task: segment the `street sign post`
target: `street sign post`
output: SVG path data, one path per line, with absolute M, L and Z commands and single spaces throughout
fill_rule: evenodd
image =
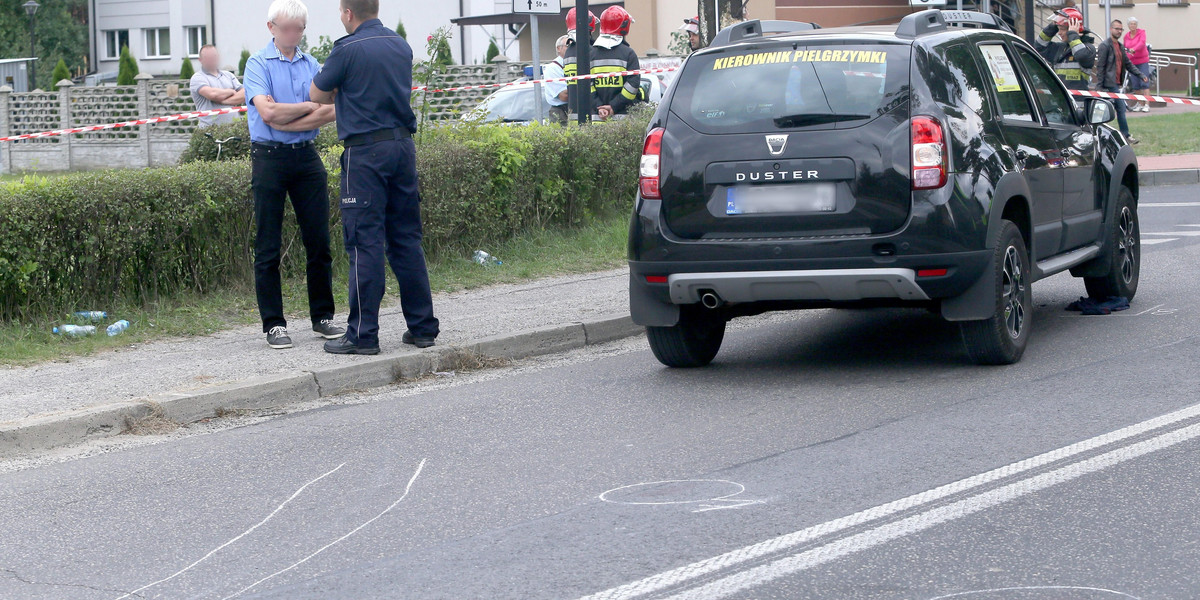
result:
M 533 69 L 533 79 L 538 82 L 542 77 L 539 48 L 540 44 L 539 33 L 539 15 L 558 15 L 561 9 L 559 0 L 513 0 L 513 14 L 528 14 L 530 19 L 530 27 Z M 545 117 L 545 104 L 540 83 L 535 83 L 534 88 L 536 117 L 541 122 Z

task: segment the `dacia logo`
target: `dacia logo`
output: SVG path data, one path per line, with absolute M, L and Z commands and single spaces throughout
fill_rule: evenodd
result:
M 779 135 L 769 135 L 765 136 L 767 145 L 771 155 L 776 156 L 782 154 L 785 150 L 788 139 L 788 134 L 781 134 Z

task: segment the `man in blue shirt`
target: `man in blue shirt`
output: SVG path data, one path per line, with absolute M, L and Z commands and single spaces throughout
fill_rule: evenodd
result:
M 275 0 L 268 9 L 268 28 L 273 38 L 269 44 L 247 60 L 243 81 L 247 103 L 248 124 L 252 143 L 252 188 L 255 204 L 256 231 L 254 268 L 257 300 L 268 345 L 276 349 L 292 347 L 283 310 L 279 265 L 285 197 L 290 196 L 306 253 L 308 298 L 313 331 L 325 339 L 339 339 L 345 330 L 335 325 L 329 235 L 329 203 L 326 171 L 313 143 L 319 127 L 334 120 L 334 108 L 309 101 L 309 85 L 320 67 L 315 59 L 299 50 L 298 45 L 306 27 L 307 9 L 299 0 Z
M 343 143 L 340 201 L 345 245 L 350 259 L 349 292 L 350 313 L 345 337 L 325 343 L 325 351 L 338 354 L 378 354 L 378 314 L 385 288 L 385 257 L 399 281 L 402 308 L 408 328 L 401 341 L 422 348 L 432 346 L 440 328 L 434 313 L 422 239 L 415 144 L 410 136 L 416 131 L 416 118 L 411 106 L 413 52 L 408 43 L 378 20 L 378 0 L 340 0 L 341 20 L 349 35 L 337 40 L 323 68 L 313 79 L 310 95 L 315 102 L 336 105 L 338 134 Z

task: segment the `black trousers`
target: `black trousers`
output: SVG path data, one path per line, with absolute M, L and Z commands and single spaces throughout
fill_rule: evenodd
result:
M 279 271 L 285 198 L 290 197 L 307 257 L 306 272 L 310 315 L 313 323 L 333 318 L 335 310 L 332 290 L 331 257 L 329 238 L 329 203 L 326 171 L 314 145 L 297 148 L 275 148 L 254 144 L 251 149 L 252 165 L 252 188 L 255 205 L 256 230 L 254 267 L 256 294 L 264 333 L 276 326 L 287 326 L 283 311 L 280 271 Z

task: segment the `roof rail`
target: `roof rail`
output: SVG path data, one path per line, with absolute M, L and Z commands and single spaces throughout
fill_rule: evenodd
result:
M 819 25 L 815 23 L 775 20 L 749 20 L 725 28 L 718 32 L 710 46 L 711 47 L 727 45 L 747 39 L 758 38 L 766 35 L 820 29 Z
M 1013 33 L 1008 24 L 994 15 L 988 13 L 972 11 L 946 10 L 931 9 L 907 15 L 900 22 L 896 31 L 896 36 L 904 38 L 913 38 L 923 35 L 947 30 L 951 25 L 964 26 L 972 25 L 977 28 L 1002 30 Z

